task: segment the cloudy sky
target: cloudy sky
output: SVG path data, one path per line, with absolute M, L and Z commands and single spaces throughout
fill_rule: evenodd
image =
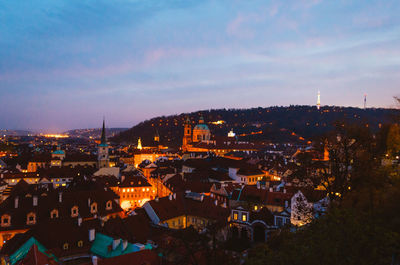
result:
M 214 108 L 232 108 L 300 104 L 315 104 L 317 91 L 321 90 L 322 105 L 362 106 L 364 93 L 368 94 L 368 105 L 378 107 L 394 107 L 393 95 L 400 95 L 400 4 L 398 0 L 373 1 L 327 0 L 260 1 L 254 0 L 52 0 L 13 0 L 0 2 L 0 128 L 26 128 L 58 131 L 70 128 L 99 127 L 104 114 L 109 127 L 128 127 L 150 117 Z

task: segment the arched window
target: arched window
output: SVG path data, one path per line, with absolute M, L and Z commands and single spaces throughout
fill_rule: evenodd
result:
M 27 225 L 32 225 L 36 223 L 36 214 L 33 212 L 31 212 L 27 214 L 27 222 L 26 220 Z
M 73 206 L 71 209 L 71 217 L 77 217 L 79 214 L 78 206 Z
M 64 243 L 63 245 L 63 249 L 66 250 L 70 249 L 69 248 L 69 244 L 68 243 Z
M 1 226 L 3 227 L 7 227 L 11 225 L 11 216 L 7 214 L 3 214 L 5 215 L 2 215 L 1 220 Z
M 52 219 L 54 219 L 59 217 L 59 213 L 57 209 L 53 209 L 50 213 L 51 220 Z
M 78 246 L 79 247 L 83 247 L 83 241 L 81 240 L 80 241 L 79 240 L 77 244 Z
M 97 213 L 97 203 L 95 202 L 91 204 L 90 210 L 92 214 Z
M 107 200 L 106 206 L 106 210 L 111 210 L 112 208 L 112 202 L 110 199 L 108 202 Z

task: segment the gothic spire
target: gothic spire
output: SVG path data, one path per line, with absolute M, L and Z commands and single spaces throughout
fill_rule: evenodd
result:
M 105 144 L 107 143 L 106 139 L 105 126 L 105 120 L 103 117 L 103 124 L 101 138 L 101 144 Z

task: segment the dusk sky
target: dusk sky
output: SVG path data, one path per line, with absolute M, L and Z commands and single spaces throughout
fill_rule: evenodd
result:
M 228 0 L 94 0 L 9 0 L 0 2 L 0 128 L 60 131 L 72 128 L 100 127 L 104 114 L 108 127 L 129 127 L 145 119 L 160 115 L 167 115 L 213 108 L 239 108 L 278 105 L 308 105 L 316 103 L 317 91 L 321 91 L 321 105 L 362 106 L 364 93 L 368 94 L 368 106 L 381 107 L 394 107 L 393 95 L 400 95 L 400 0 L 365 1 L 337 0 L 333 1 L 303 0 L 284 1 Z

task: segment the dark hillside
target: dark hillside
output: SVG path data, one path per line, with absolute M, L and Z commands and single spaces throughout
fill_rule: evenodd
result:
M 391 121 L 395 113 L 400 114 L 400 110 L 390 109 L 376 109 L 374 108 L 364 109 L 349 107 L 333 107 L 329 106 L 323 107 L 318 111 L 316 107 L 310 106 L 291 106 L 287 107 L 277 107 L 242 109 L 224 109 L 200 111 L 189 113 L 184 113 L 177 115 L 157 117 L 144 121 L 114 137 L 112 140 L 117 142 L 136 143 L 140 136 L 144 145 L 151 143 L 154 135 L 158 131 L 162 143 L 168 146 L 180 146 L 183 133 L 183 123 L 187 116 L 191 119 L 193 126 L 197 123 L 200 116 L 203 116 L 212 133 L 216 135 L 225 135 L 232 129 L 243 140 L 282 142 L 286 142 L 305 141 L 321 135 L 333 129 L 333 125 L 337 122 L 345 122 L 358 124 L 362 124 L 369 127 L 374 130 L 378 129 L 380 125 Z M 225 121 L 221 124 L 214 124 L 218 121 Z

